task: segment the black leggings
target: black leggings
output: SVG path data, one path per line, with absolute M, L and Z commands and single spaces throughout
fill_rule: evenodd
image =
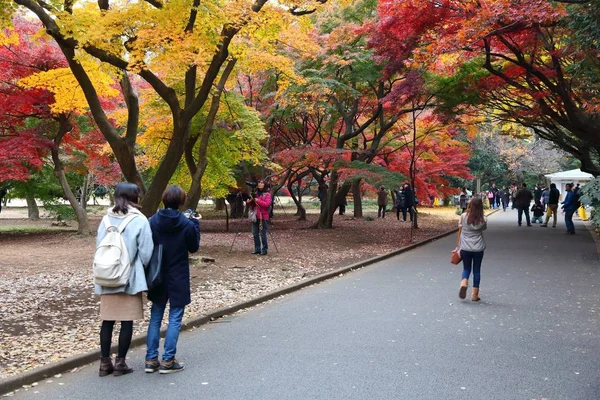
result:
M 125 358 L 131 343 L 133 332 L 133 321 L 122 321 L 119 337 L 118 354 L 118 358 Z M 116 321 L 102 321 L 100 333 L 101 355 L 103 357 L 110 357 L 110 350 L 111 346 L 113 329 Z

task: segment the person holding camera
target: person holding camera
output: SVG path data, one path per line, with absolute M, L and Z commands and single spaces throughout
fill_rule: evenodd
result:
M 268 189 L 264 180 L 260 180 L 257 185 L 256 192 L 253 192 L 247 203 L 251 208 L 250 218 L 252 222 L 252 231 L 254 239 L 254 249 L 253 254 L 267 255 L 268 247 L 267 236 L 269 221 L 269 212 L 272 200 Z
M 190 276 L 188 253 L 194 253 L 199 250 L 200 230 L 198 215 L 191 210 L 182 213 L 178 210 L 185 204 L 186 194 L 180 186 L 168 186 L 163 194 L 162 199 L 165 208 L 160 210 L 150 218 L 150 226 L 155 247 L 162 244 L 163 250 L 161 265 L 161 284 L 148 290 L 148 298 L 152 303 L 147 339 L 147 351 L 145 359 L 145 372 L 152 373 L 157 371 L 161 374 L 167 374 L 183 370 L 184 366 L 175 359 L 176 349 L 185 307 L 191 303 Z M 160 329 L 167 302 L 169 303 L 169 321 L 164 343 L 162 362 L 158 361 L 159 351 Z

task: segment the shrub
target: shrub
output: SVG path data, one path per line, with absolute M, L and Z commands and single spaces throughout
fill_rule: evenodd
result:
M 44 209 L 49 213 L 52 218 L 56 218 L 58 221 L 71 220 L 75 220 L 76 216 L 74 211 L 72 207 L 68 205 L 60 204 L 53 202 L 44 202 Z
M 600 228 L 600 178 L 595 178 L 581 188 L 581 195 L 580 202 L 585 205 L 592 207 L 590 218 L 592 222 L 596 228 Z

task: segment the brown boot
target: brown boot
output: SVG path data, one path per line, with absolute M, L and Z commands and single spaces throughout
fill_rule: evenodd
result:
M 459 293 L 459 298 L 464 299 L 466 298 L 466 294 L 468 285 L 468 279 L 462 279 L 461 282 Z
M 475 288 L 475 286 L 472 291 L 472 301 L 479 301 L 481 300 L 478 295 L 479 293 L 479 288 Z
M 114 374 L 114 376 L 119 376 L 131 373 L 133 372 L 133 368 L 128 367 L 125 361 L 125 357 L 121 358 L 117 357 L 115 361 Z
M 113 373 L 114 369 L 111 357 L 101 357 L 101 359 L 99 371 L 99 376 L 102 377 L 106 376 Z

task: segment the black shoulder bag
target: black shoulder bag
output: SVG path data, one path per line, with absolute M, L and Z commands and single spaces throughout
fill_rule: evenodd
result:
M 163 246 L 162 243 L 154 247 L 153 253 L 149 264 L 146 270 L 146 277 L 148 289 L 150 290 L 157 287 L 161 285 L 163 281 L 162 272 Z

